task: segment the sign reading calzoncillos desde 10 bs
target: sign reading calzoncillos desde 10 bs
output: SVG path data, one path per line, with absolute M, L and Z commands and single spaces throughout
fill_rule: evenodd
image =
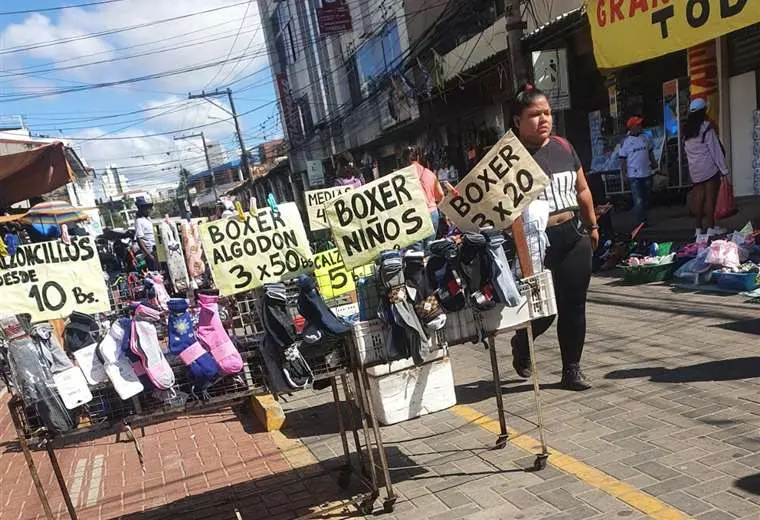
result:
M 86 236 L 73 238 L 70 244 L 54 241 L 19 246 L 13 256 L 0 257 L 0 315 L 29 313 L 33 322 L 38 321 L 65 318 L 75 311 L 91 314 L 108 311 L 110 306 L 107 288 L 93 237 Z

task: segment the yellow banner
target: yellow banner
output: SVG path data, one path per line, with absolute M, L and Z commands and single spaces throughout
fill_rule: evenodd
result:
M 317 281 L 321 296 L 326 299 L 330 299 L 355 291 L 355 281 L 362 276 L 370 276 L 372 273 L 372 266 L 365 266 L 357 268 L 352 271 L 347 271 L 338 248 L 322 252 L 314 255 L 314 264 L 315 270 L 314 275 Z
M 760 22 L 760 0 L 590 0 L 587 5 L 597 66 L 601 69 L 615 68 L 646 60 L 688 48 L 731 32 Z
M 108 293 L 96 247 L 92 236 L 74 238 L 69 245 L 56 241 L 20 246 L 14 256 L 0 257 L 0 316 L 29 313 L 33 322 L 68 317 L 74 310 L 89 314 L 107 312 L 110 308 Z
M 352 189 L 350 186 L 337 187 L 307 191 L 305 193 L 310 231 L 314 231 L 329 228 L 325 214 L 325 203 Z
M 277 215 L 268 208 L 258 210 L 255 217 L 247 213 L 244 222 L 236 217 L 200 224 L 201 241 L 216 285 L 222 295 L 227 296 L 254 289 L 263 285 L 291 278 L 308 271 L 312 256 L 307 236 L 296 203 L 279 204 Z
M 340 251 L 346 267 L 353 268 L 373 263 L 382 251 L 407 247 L 434 234 L 432 222 L 423 191 L 414 166 L 409 166 L 342 195 L 325 204 L 325 212 L 337 246 Z

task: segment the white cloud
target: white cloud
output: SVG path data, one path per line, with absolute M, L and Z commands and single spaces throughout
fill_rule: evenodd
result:
M 246 5 L 241 5 L 165 23 L 118 33 L 42 47 L 5 56 L 17 67 L 27 58 L 54 62 L 62 67 L 103 60 L 103 64 L 50 73 L 58 77 L 88 81 L 116 80 L 175 70 L 224 59 L 230 53 L 231 59 L 242 54 L 258 56 L 252 61 L 244 59 L 236 67 L 232 63 L 148 82 L 142 84 L 160 84 L 164 89 L 168 84 L 174 92 L 182 92 L 203 88 L 209 81 L 220 82 L 240 74 L 245 69 L 248 73 L 259 69 L 267 62 L 257 3 L 252 1 L 246 15 Z M 153 0 L 132 0 L 100 5 L 90 9 L 71 8 L 62 10 L 56 20 L 42 14 L 31 14 L 22 22 L 7 26 L 0 36 L 6 49 L 37 44 L 153 22 L 237 3 L 229 0 L 174 0 L 170 2 Z M 122 56 L 149 53 L 148 55 L 125 60 L 117 60 Z M 240 27 L 242 33 L 235 43 L 234 36 Z M 175 47 L 185 47 L 165 52 L 154 52 Z M 137 47 L 121 51 L 116 49 L 138 45 Z M 217 41 L 198 42 L 212 39 Z

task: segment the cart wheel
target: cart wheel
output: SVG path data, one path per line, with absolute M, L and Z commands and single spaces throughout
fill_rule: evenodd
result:
M 374 500 L 370 498 L 363 500 L 359 505 L 360 512 L 364 515 L 369 515 L 373 513 L 374 509 Z
M 386 513 L 391 513 L 394 511 L 394 507 L 396 500 L 395 498 L 391 499 L 388 499 L 383 502 L 383 511 Z
M 351 470 L 345 467 L 340 473 L 337 482 L 340 488 L 344 490 L 348 488 L 350 485 L 351 474 Z
M 546 454 L 538 454 L 534 462 L 534 470 L 536 471 L 540 471 L 546 468 L 547 461 L 548 455 Z

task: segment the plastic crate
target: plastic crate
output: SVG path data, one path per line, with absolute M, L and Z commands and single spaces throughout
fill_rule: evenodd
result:
M 651 265 L 621 266 L 623 273 L 623 279 L 625 283 L 633 285 L 660 282 L 666 281 L 670 279 L 673 273 L 675 266 L 675 261 L 670 263 Z
M 724 273 L 716 272 L 712 274 L 718 286 L 725 289 L 739 291 L 752 291 L 758 287 L 757 279 L 759 274 L 755 272 L 739 273 Z
M 557 314 L 557 307 L 552 275 L 551 271 L 545 270 L 535 275 L 522 279 L 519 283 L 521 293 L 528 298 L 530 303 L 529 308 L 529 316 L 531 320 L 553 316 Z
M 386 347 L 386 343 L 389 331 L 388 326 L 381 320 L 377 319 L 363 322 L 353 322 L 352 327 L 356 355 L 359 365 L 367 367 L 375 365 L 391 363 L 400 360 L 390 356 Z M 446 329 L 430 333 L 431 342 L 429 346 L 431 351 L 442 349 L 448 345 L 448 338 Z

